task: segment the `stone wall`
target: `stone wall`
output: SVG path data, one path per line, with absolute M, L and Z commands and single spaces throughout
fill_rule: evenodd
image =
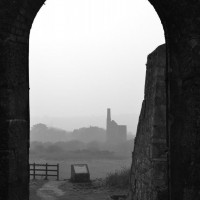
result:
M 0 200 L 27 200 L 29 197 L 29 121 L 29 70 L 28 66 L 29 60 L 29 34 L 32 23 L 37 12 L 45 0 L 14 0 L 16 1 L 8 0 L 0 0 L 0 77 L 0 139 L 1 137 L 0 150 Z
M 164 28 L 167 47 L 167 115 L 167 122 L 169 145 L 169 155 L 170 199 L 175 200 L 200 200 L 200 195 L 200 127 L 200 42 L 200 31 L 199 27 L 200 23 L 200 1 L 194 0 L 175 0 L 171 1 L 151 0 L 147 0 L 152 4 L 161 20 Z M 33 21 L 37 13 L 46 0 L 0 0 L 0 99 L 0 132 L 1 136 L 0 155 L 0 199 L 28 199 L 28 157 L 29 135 L 29 87 L 28 78 L 29 32 Z M 146 94 L 140 119 L 133 162 L 132 189 L 132 197 L 144 196 L 144 198 L 154 198 L 162 188 L 156 186 L 164 172 L 164 154 L 161 150 L 164 146 L 162 138 L 159 138 L 163 128 L 162 119 L 163 114 L 162 95 L 158 97 L 154 96 L 155 91 L 152 89 L 153 93 Z M 159 91 L 159 86 L 163 81 L 149 80 L 152 87 Z M 157 166 L 160 169 L 153 173 Z M 154 108 L 152 105 L 159 105 Z M 149 67 L 149 71 L 154 71 Z M 150 99 L 149 103 L 146 99 Z
M 134 147 L 131 174 L 131 190 L 130 194 L 129 199 L 134 200 L 151 200 L 160 199 L 164 200 L 167 192 L 167 170 L 166 125 L 166 105 L 165 68 L 166 66 L 165 45 L 161 45 L 152 53 L 148 56 L 147 63 L 146 75 L 145 90 L 145 96 L 143 102 L 138 124 Z

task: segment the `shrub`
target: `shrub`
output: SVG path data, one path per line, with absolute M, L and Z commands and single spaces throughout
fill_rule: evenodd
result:
M 106 179 L 105 177 L 105 182 L 108 187 L 115 187 L 123 189 L 127 189 L 129 187 L 129 183 L 130 169 L 128 169 L 124 167 L 120 170 L 116 170 L 113 174 L 112 172 L 107 174 Z

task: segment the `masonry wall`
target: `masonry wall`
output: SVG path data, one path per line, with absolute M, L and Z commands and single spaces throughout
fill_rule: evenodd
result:
M 131 191 L 128 199 L 135 200 L 164 200 L 167 196 L 167 169 L 166 126 L 166 119 L 165 82 L 165 68 L 166 66 L 165 45 L 161 45 L 154 51 L 148 56 L 147 63 L 146 75 L 145 90 L 145 94 L 139 119 L 138 125 L 133 154 L 132 166 L 131 171 Z
M 8 0 L 6 1 L 0 0 L 0 77 L 0 136 L 1 140 L 0 147 L 0 200 L 28 200 L 29 196 L 29 119 L 29 70 L 28 66 L 29 60 L 29 33 L 34 17 L 44 1 L 40 0 L 30 1 L 32 0 L 14 0 L 16 1 Z
M 169 134 L 170 188 L 171 199 L 176 200 L 200 200 L 200 194 L 200 129 L 200 47 L 200 31 L 199 27 L 200 23 L 200 1 L 182 0 L 165 1 L 155 0 L 148 0 L 152 4 L 161 20 L 165 33 L 165 37 L 167 45 L 167 75 L 168 79 L 167 83 L 168 89 L 168 118 L 167 116 Z M 28 156 L 29 134 L 29 110 L 28 93 L 29 89 L 28 78 L 28 45 L 29 33 L 32 23 L 44 0 L 0 0 L 0 98 L 0 133 L 1 137 L 0 154 L 0 199 L 28 199 Z M 160 166 L 164 166 L 161 161 L 164 157 L 164 153 L 159 153 L 163 146 L 162 140 L 155 137 L 156 133 L 151 137 L 147 136 L 146 130 L 152 129 L 160 135 L 162 128 L 159 124 L 161 120 L 158 116 L 153 120 L 143 119 L 141 114 L 140 124 L 144 123 L 144 126 L 138 127 L 138 131 L 143 133 L 137 135 L 134 157 L 141 155 L 139 159 L 133 159 L 133 163 L 135 175 L 132 174 L 132 196 L 147 195 L 149 190 L 145 185 L 149 185 L 155 192 L 150 193 L 157 195 L 161 188 L 154 190 L 156 184 L 161 176 L 156 179 L 151 170 L 153 165 L 158 166 L 155 160 L 157 159 Z M 152 111 L 146 111 L 148 106 L 143 102 L 143 109 L 147 116 L 151 113 L 155 116 L 162 111 L 162 106 L 159 106 Z M 157 122 L 157 118 L 159 123 L 154 126 L 147 125 L 152 121 Z M 148 154 L 147 144 L 151 144 L 149 148 L 151 153 Z M 138 146 L 139 143 L 144 144 L 144 149 Z M 147 191 L 139 190 L 139 186 L 146 189 Z M 159 96 L 155 102 L 159 101 L 163 98 Z M 164 174 L 164 167 L 160 174 Z M 149 143 L 152 137 L 154 142 Z M 152 182 L 147 178 L 152 177 Z M 144 169 L 141 173 L 138 169 Z M 153 100 L 151 103 L 157 105 Z M 139 174 L 144 174 L 144 176 L 139 176 Z M 21 75 L 24 73 L 25 77 Z

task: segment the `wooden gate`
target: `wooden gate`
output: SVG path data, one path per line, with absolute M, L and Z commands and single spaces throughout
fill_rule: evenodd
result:
M 36 176 L 45 177 L 45 180 L 48 180 L 48 177 L 57 177 L 57 180 L 59 180 L 59 164 L 54 165 L 46 163 L 47 164 L 40 164 L 32 163 L 34 164 L 29 164 L 30 173 L 30 176 L 34 177 L 32 178 L 35 179 L 36 179 Z M 51 173 L 48 173 L 49 172 Z

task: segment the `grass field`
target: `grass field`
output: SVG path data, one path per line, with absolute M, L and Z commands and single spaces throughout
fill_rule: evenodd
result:
M 130 168 L 131 164 L 131 157 L 128 159 L 122 159 L 118 160 L 114 159 L 95 159 L 83 160 L 85 159 L 77 160 L 72 160 L 72 159 L 60 161 L 48 160 L 49 161 L 40 159 L 39 160 L 35 159 L 30 159 L 30 163 L 34 163 L 32 162 L 38 163 L 59 164 L 60 168 L 60 180 L 67 179 L 71 178 L 70 177 L 71 169 L 71 164 L 88 164 L 91 179 L 101 178 L 105 178 L 108 173 L 115 172 L 116 170 L 120 170 L 125 167 L 128 168 Z M 38 177 L 38 179 L 42 178 L 43 177 Z

